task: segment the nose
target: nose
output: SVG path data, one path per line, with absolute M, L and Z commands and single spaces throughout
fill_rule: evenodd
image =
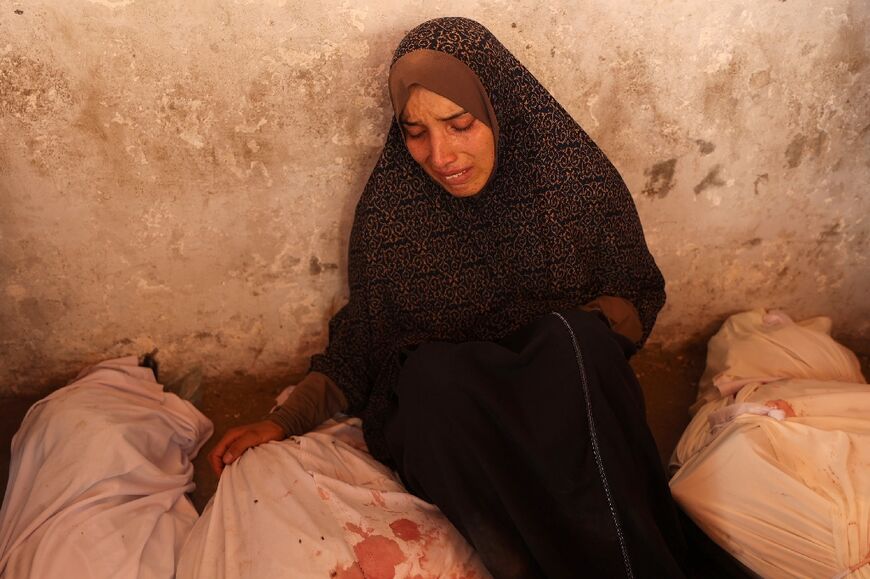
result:
M 430 143 L 430 161 L 434 168 L 440 170 L 447 169 L 457 158 L 454 148 L 447 138 L 441 135 L 432 135 Z

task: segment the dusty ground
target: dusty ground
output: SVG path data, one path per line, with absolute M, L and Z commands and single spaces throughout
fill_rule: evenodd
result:
M 631 361 L 643 387 L 646 397 L 648 421 L 659 448 L 662 461 L 666 462 L 688 421 L 687 409 L 693 401 L 704 365 L 705 347 L 700 346 L 678 351 L 666 351 L 653 347 L 645 349 Z M 201 511 L 218 484 L 205 461 L 205 456 L 220 434 L 230 427 L 261 419 L 271 406 L 274 397 L 282 385 L 258 383 L 250 378 L 235 384 L 205 383 L 201 409 L 215 424 L 215 436 L 207 443 L 195 462 L 195 479 L 197 488 L 193 495 L 194 502 Z M 9 444 L 27 409 L 34 400 L 15 398 L 0 398 L 0 490 L 5 491 L 9 467 Z M 860 355 L 865 376 L 870 376 L 870 340 L 859 342 L 846 342 L 849 347 L 866 354 Z

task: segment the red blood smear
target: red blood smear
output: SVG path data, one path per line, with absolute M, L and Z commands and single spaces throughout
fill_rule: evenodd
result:
M 321 487 L 317 487 L 317 490 L 318 494 L 322 500 L 327 501 L 330 499 L 330 495 L 326 490 Z
M 407 560 L 396 542 L 380 535 L 371 535 L 354 546 L 354 552 L 366 579 L 395 579 L 395 567 Z
M 366 579 L 366 578 L 357 562 L 353 562 L 350 566 L 346 567 L 336 568 L 334 572 L 329 574 L 332 579 Z
M 360 536 L 364 538 L 368 537 L 371 534 L 362 530 L 362 528 L 355 524 L 349 522 L 345 524 L 345 528 L 349 531 Z
M 390 526 L 395 536 L 405 541 L 417 541 L 421 539 L 421 533 L 419 527 L 415 522 L 402 518 L 391 523 Z

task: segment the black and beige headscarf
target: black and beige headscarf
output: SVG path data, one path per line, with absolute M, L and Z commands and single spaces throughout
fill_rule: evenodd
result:
M 488 97 L 483 114 L 494 114 L 498 162 L 485 188 L 473 197 L 455 198 L 428 177 L 407 151 L 400 126 L 394 117 L 381 157 L 373 170 L 356 209 L 349 250 L 350 301 L 331 321 L 327 351 L 312 358 L 312 370 L 328 375 L 345 393 L 351 414 L 362 416 L 370 449 L 377 458 L 385 457 L 380 430 L 394 400 L 392 389 L 398 352 L 426 341 L 496 340 L 545 312 L 575 309 L 602 295 L 623 297 L 639 311 L 645 340 L 665 299 L 663 278 L 647 248 L 633 200 L 618 172 L 582 129 L 521 63 L 484 26 L 465 18 L 442 18 L 425 22 L 408 33 L 396 50 L 392 66 L 401 67 L 419 51 L 436 51 L 464 63 L 476 76 Z

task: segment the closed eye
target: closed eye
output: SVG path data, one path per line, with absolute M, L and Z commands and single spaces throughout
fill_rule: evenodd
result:
M 469 130 L 474 124 L 476 120 L 473 116 L 469 120 L 463 123 L 457 123 L 452 126 L 453 130 L 459 132 L 463 132 Z

